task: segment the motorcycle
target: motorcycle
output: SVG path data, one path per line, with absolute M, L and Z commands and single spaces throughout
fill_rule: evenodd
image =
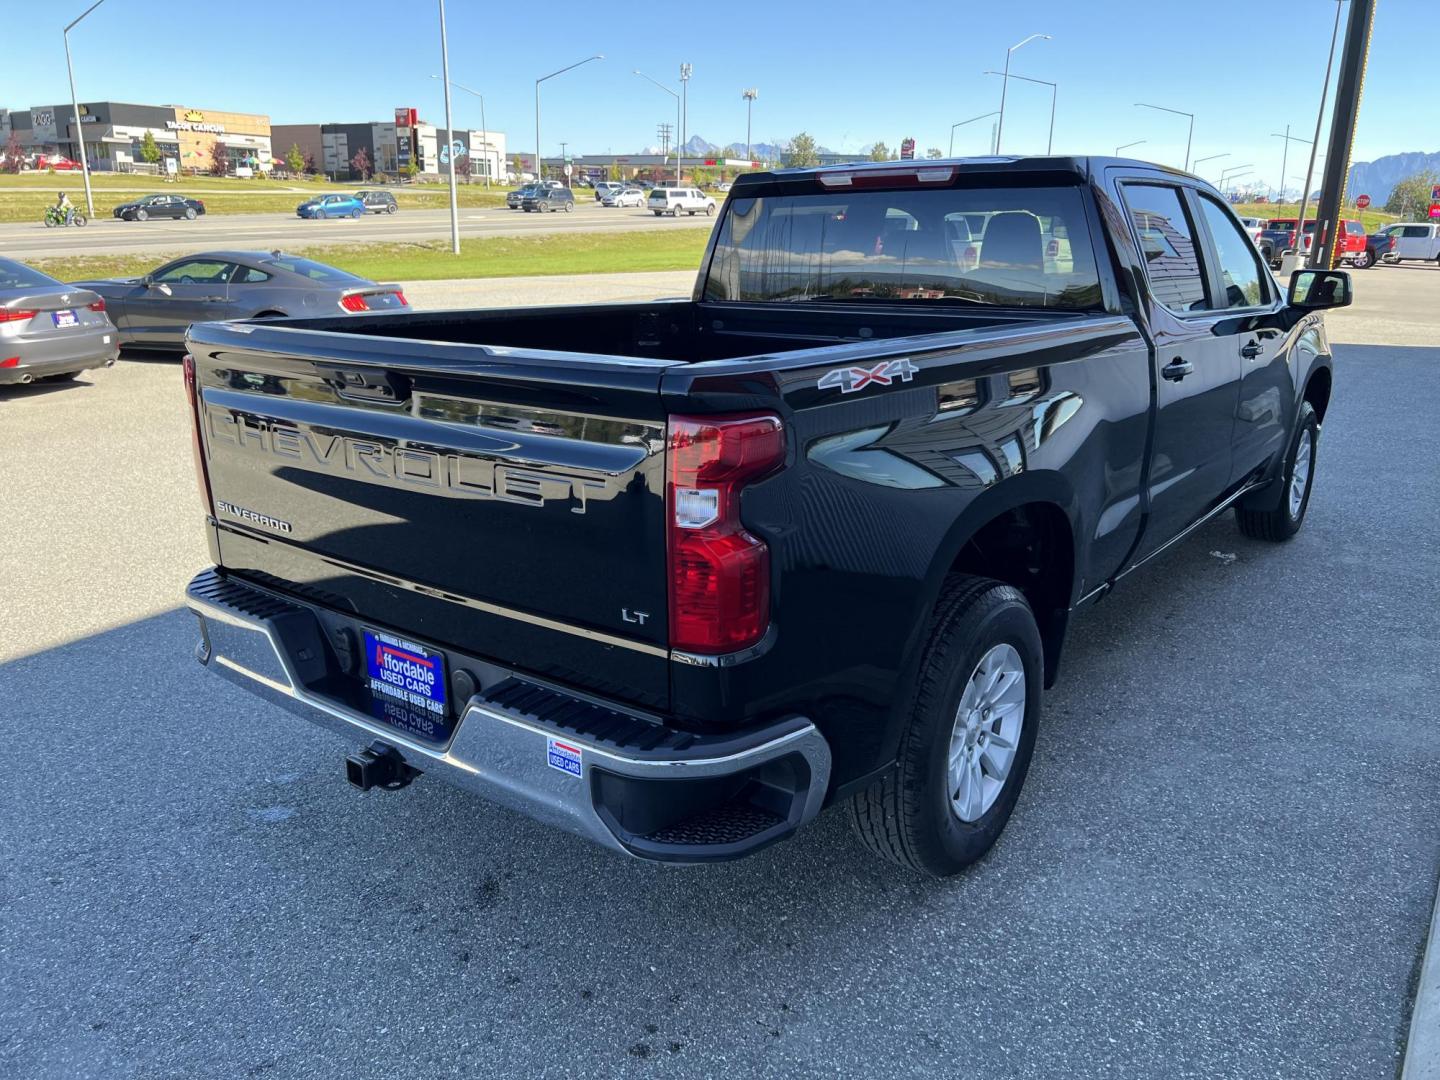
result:
M 83 227 L 89 222 L 85 215 L 76 210 L 72 210 L 68 222 L 65 213 L 54 207 L 47 207 L 44 219 L 44 223 L 47 228 L 72 224 L 79 227 Z

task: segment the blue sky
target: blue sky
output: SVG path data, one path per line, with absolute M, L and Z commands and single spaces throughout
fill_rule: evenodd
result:
M 1011 71 L 1059 83 L 1055 151 L 1111 153 L 1119 143 L 1147 140 L 1127 153 L 1178 165 L 1184 157 L 1185 119 L 1134 107 L 1141 100 L 1196 112 L 1194 157 L 1229 153 L 1199 169 L 1213 180 L 1221 166 L 1254 164 L 1253 175 L 1270 184 L 1280 180 L 1282 140 L 1269 136 L 1289 122 L 1293 133 L 1312 135 L 1335 0 L 1297 0 L 1283 5 L 1216 0 L 1204 4 L 1122 0 L 1098 4 L 1037 0 L 877 3 L 844 0 L 703 6 L 703 22 L 661 17 L 685 5 L 631 4 L 611 19 L 606 2 L 549 1 L 541 23 L 532 4 L 449 1 L 451 77 L 485 92 L 489 127 L 506 132 L 514 149 L 534 149 L 533 79 L 595 52 L 608 57 L 544 84 L 544 151 L 626 152 L 654 143 L 656 123 L 675 117 L 672 99 L 631 73 L 635 68 L 672 83 L 682 60 L 693 63 L 688 130 L 716 142 L 745 139 L 744 86 L 758 87 L 753 138 L 781 142 L 803 128 L 833 150 L 852 151 L 882 138 L 893 148 L 907 134 L 926 146 L 947 147 L 950 124 L 998 107 L 1000 79 L 982 73 L 1002 66 L 1006 48 L 1032 33 L 1051 34 L 1015 52 Z M 442 121 L 436 8 L 434 2 L 274 0 L 165 4 L 108 0 L 71 34 L 80 97 L 269 113 L 275 122 L 388 119 L 397 105 L 415 105 L 426 119 Z M 1433 19 L 1422 0 L 1380 0 L 1354 161 L 1394 152 L 1440 150 L 1440 131 L 1421 81 L 1430 65 L 1416 37 Z M 61 26 L 85 8 L 85 0 L 0 0 L 0 23 L 16 34 L 0 67 L 0 107 L 68 101 Z M 1003 148 L 1008 152 L 1044 152 L 1049 116 L 1049 88 L 1012 82 Z M 989 120 L 957 131 L 956 154 L 987 150 Z M 479 127 L 477 101 L 457 94 L 455 126 Z M 1303 147 L 1296 145 L 1287 172 L 1303 173 Z M 163 29 L 148 16 L 165 10 Z

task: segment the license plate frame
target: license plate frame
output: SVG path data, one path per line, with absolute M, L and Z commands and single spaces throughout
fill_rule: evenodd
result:
M 77 312 L 73 309 L 63 309 L 52 312 L 52 320 L 56 328 L 71 328 L 79 325 L 79 318 Z
M 363 681 L 371 696 L 371 714 L 383 723 L 419 740 L 431 743 L 446 743 L 453 732 L 453 719 L 450 707 L 444 654 L 441 650 L 406 637 L 369 627 L 362 627 L 364 662 Z

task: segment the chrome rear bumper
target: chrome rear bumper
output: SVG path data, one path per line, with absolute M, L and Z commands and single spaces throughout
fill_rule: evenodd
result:
M 381 741 L 397 749 L 410 766 L 534 818 L 638 857 L 677 862 L 701 862 L 737 858 L 790 835 L 818 813 L 827 791 L 831 756 L 827 742 L 810 721 L 796 716 L 741 735 L 695 736 L 606 704 L 510 673 L 491 679 L 465 702 L 448 745 L 425 745 L 324 691 L 347 677 L 345 659 L 332 647 L 337 625 L 352 621 L 347 616 L 283 596 L 211 570 L 200 574 L 187 588 L 186 603 L 199 619 L 201 634 L 195 657 L 208 668 L 281 707 L 352 740 Z M 449 652 L 449 670 L 493 668 Z

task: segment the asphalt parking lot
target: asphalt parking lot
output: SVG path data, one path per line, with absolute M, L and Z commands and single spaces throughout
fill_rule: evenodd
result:
M 210 248 L 270 248 L 275 246 L 449 240 L 451 219 L 447 210 L 403 209 L 392 215 L 367 215 L 359 219 L 301 220 L 290 205 L 272 213 L 208 214 L 193 221 L 161 220 L 130 222 L 99 216 L 84 228 L 46 229 L 41 222 L 0 223 L 0 251 L 19 259 L 158 251 L 183 251 Z M 658 217 L 646 209 L 601 207 L 587 191 L 578 191 L 575 210 L 568 213 L 528 213 L 503 207 L 459 209 L 461 237 L 527 236 L 576 231 L 606 232 L 672 228 L 709 228 L 714 220 L 706 216 Z
M 343 744 L 204 673 L 191 658 L 195 621 L 177 606 L 185 581 L 206 562 L 179 372 L 173 361 L 126 361 L 70 385 L 0 389 L 0 432 L 7 457 L 0 536 L 6 571 L 0 598 L 0 700 L 10 737 L 0 803 L 0 1077 L 682 1076 L 1391 1077 L 1397 1073 L 1440 861 L 1440 544 L 1440 480 L 1432 437 L 1440 407 L 1440 268 L 1382 268 L 1357 275 L 1358 306 L 1333 316 L 1337 378 L 1306 529 L 1284 547 L 1246 540 L 1226 515 L 1077 622 L 1017 814 L 991 858 L 952 882 L 920 882 L 864 855 L 834 812 L 790 842 L 741 863 L 686 870 L 629 862 L 423 779 L 402 793 L 357 795 L 342 779 Z

